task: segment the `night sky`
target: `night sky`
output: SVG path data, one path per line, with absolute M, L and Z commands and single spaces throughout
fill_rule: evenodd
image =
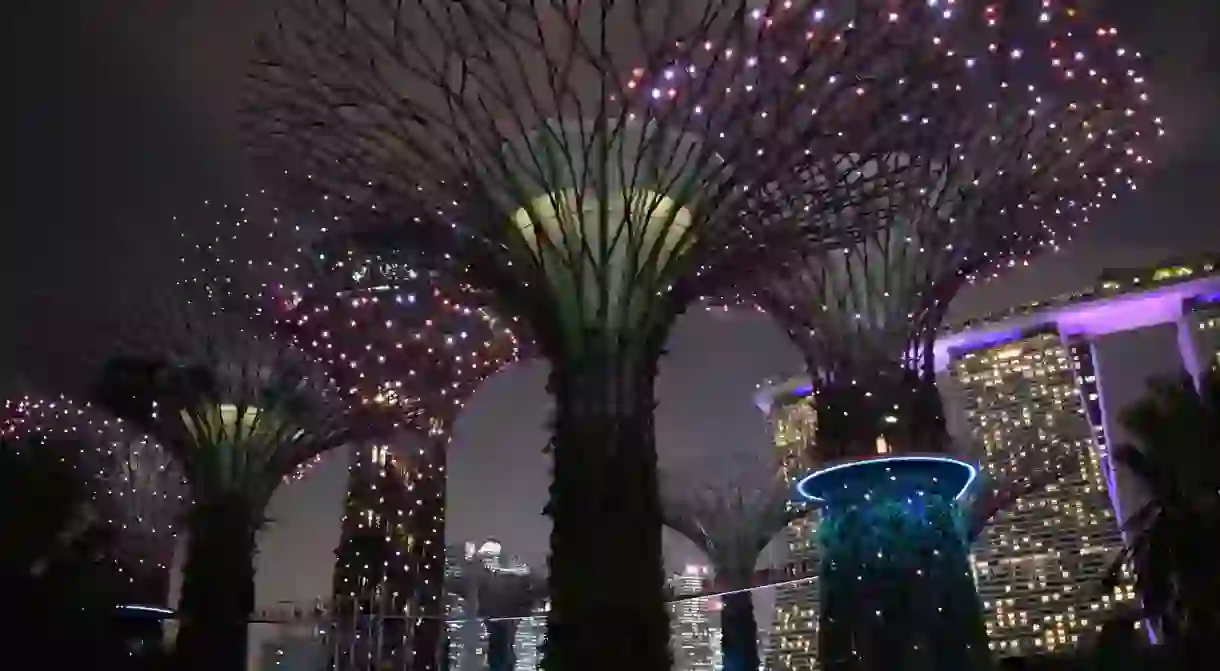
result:
M 253 36 L 268 18 L 267 3 L 236 0 L 8 0 L 5 26 L 16 33 L 5 41 L 5 158 L 11 161 L 0 234 L 0 296 L 6 317 L 0 324 L 0 389 L 16 387 L 17 362 L 73 346 L 73 316 L 38 313 L 41 296 L 72 292 L 103 307 L 110 298 L 152 281 L 169 262 L 170 216 L 196 207 L 204 198 L 229 198 L 258 186 L 244 162 L 233 114 Z M 1013 301 L 1042 297 L 1087 284 L 1102 267 L 1147 263 L 1172 254 L 1220 248 L 1220 129 L 1220 42 L 1207 43 L 1208 33 L 1220 30 L 1220 4 L 1212 0 L 1112 0 L 1101 5 L 1129 42 L 1150 57 L 1152 90 L 1170 133 L 1154 177 L 1065 251 L 964 296 L 954 308 L 960 314 L 1001 307 Z M 727 453 L 765 448 L 764 421 L 749 399 L 760 379 L 797 371 L 801 360 L 764 316 L 697 314 L 684 316 L 673 337 L 659 379 L 658 439 L 663 463 L 714 469 Z M 540 514 L 547 483 L 545 365 L 523 363 L 487 383 L 458 425 L 451 458 L 450 537 L 454 541 L 496 536 L 512 551 L 535 563 L 545 556 L 547 524 Z M 341 453 L 325 468 L 281 496 L 272 512 L 278 523 L 265 540 L 263 562 L 277 564 L 275 575 L 263 574 L 259 592 L 270 598 L 310 597 L 307 576 L 330 569 L 344 465 Z M 37 349 L 29 353 L 15 344 L 31 340 L 22 330 L 37 321 Z M 674 563 L 690 560 L 693 550 L 675 544 Z

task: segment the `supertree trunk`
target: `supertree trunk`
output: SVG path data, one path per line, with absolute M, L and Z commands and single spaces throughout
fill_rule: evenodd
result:
M 989 667 L 990 657 L 981 609 L 968 559 L 968 545 L 954 495 L 941 485 L 954 478 L 933 460 L 921 464 L 900 459 L 865 462 L 838 471 L 831 486 L 822 485 L 821 492 L 842 491 L 841 495 L 824 502 L 819 530 L 821 557 L 819 649 L 822 653 L 821 668 L 831 671 L 851 671 L 887 669 L 953 671 L 975 671 Z M 829 477 L 834 467 L 815 477 Z
M 516 661 L 514 646 L 514 642 L 518 621 L 513 619 L 493 619 L 486 621 L 485 625 L 488 633 L 487 661 L 488 671 L 513 671 Z
M 186 671 L 243 671 L 247 666 L 248 618 L 253 609 L 257 520 L 249 504 L 240 500 L 198 507 L 188 520 L 188 556 L 184 567 L 179 613 L 180 627 L 175 648 L 176 668 Z
M 436 652 L 444 626 L 441 599 L 444 577 L 444 462 L 447 433 L 438 431 L 430 435 L 397 435 L 396 440 L 361 446 L 354 453 L 349 480 L 344 526 L 337 554 L 334 589 L 335 599 L 369 604 L 369 615 L 393 613 L 395 617 L 380 617 L 374 626 L 380 634 L 375 643 L 367 640 L 358 645 L 340 645 L 334 664 L 341 669 L 378 668 L 385 664 L 412 671 L 436 671 Z M 354 629 L 344 635 L 356 636 Z M 385 602 L 384 608 L 371 605 Z
M 875 366 L 873 370 L 866 366 L 855 366 L 839 371 L 831 379 L 816 382 L 815 389 L 819 411 L 816 447 L 818 460 L 822 463 L 879 453 L 877 439 L 884 439 L 886 452 L 938 452 L 947 443 L 943 405 L 933 375 L 886 362 Z
M 757 627 L 751 591 L 740 591 L 724 595 L 722 599 L 721 624 L 722 648 L 724 663 L 724 671 L 757 671 L 760 664 L 757 636 Z
M 667 669 L 670 663 L 668 616 L 664 605 L 660 507 L 653 421 L 656 354 L 640 361 L 621 354 L 570 361 L 556 360 L 551 378 L 556 407 L 553 449 L 553 479 L 547 511 L 553 522 L 549 563 L 552 598 L 546 643 L 546 669 L 558 670 L 593 669 L 655 671 Z
M 447 471 L 444 467 L 448 443 L 448 434 L 429 436 L 426 448 L 429 461 L 435 469 L 430 477 L 420 478 L 415 485 L 419 495 L 417 500 L 433 502 L 435 507 L 429 505 L 418 513 L 433 513 L 434 521 L 420 546 L 414 585 L 413 603 L 419 618 L 415 621 L 411 647 L 412 671 L 436 671 L 438 667 L 437 651 L 447 639 L 444 620 L 445 538 Z

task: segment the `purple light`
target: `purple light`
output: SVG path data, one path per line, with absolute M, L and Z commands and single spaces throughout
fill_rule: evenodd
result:
M 801 375 L 791 378 L 778 384 L 769 386 L 758 391 L 755 395 L 754 399 L 756 406 L 766 414 L 769 414 L 775 402 L 794 397 L 801 397 L 808 396 L 813 390 L 812 382 L 808 376 Z
M 1159 324 L 1176 322 L 1182 315 L 1182 304 L 1189 299 L 1220 300 L 1220 277 L 1213 276 L 1142 292 L 1113 296 L 1066 306 L 1052 307 L 943 336 L 937 339 L 934 348 L 936 370 L 941 373 L 949 367 L 951 351 L 985 348 L 1019 338 L 1021 334 L 1039 326 L 1056 325 L 1063 335 L 1084 335 L 1093 336 L 1148 327 Z
M 1014 327 L 998 330 L 991 330 L 979 332 L 973 337 L 968 339 L 968 343 L 960 346 L 954 346 L 945 350 L 950 352 L 954 349 L 970 350 L 994 347 L 1020 339 L 1028 332 L 1028 328 Z M 936 358 L 939 364 L 942 349 L 940 345 L 943 339 L 938 339 L 934 348 Z M 958 337 L 959 333 L 947 337 L 952 338 Z M 962 334 L 970 334 L 975 332 L 966 331 Z

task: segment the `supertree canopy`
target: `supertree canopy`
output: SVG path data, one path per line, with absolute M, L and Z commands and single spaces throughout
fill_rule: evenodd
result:
M 940 141 L 905 147 L 862 165 L 851 156 L 817 167 L 819 180 L 853 169 L 873 173 L 902 172 L 877 199 L 860 207 L 820 212 L 818 217 L 856 221 L 856 234 L 850 243 L 808 254 L 794 254 L 753 279 L 739 298 L 759 305 L 780 321 L 805 356 L 819 402 L 818 460 L 826 461 L 877 454 L 879 436 L 890 452 L 941 451 L 944 417 L 932 388 L 933 342 L 952 299 L 964 285 L 1027 261 L 1039 251 L 1059 248 L 1106 203 L 1135 188 L 1135 176 L 1151 163 L 1143 154 L 1161 130 L 1150 112 L 1140 56 L 1118 44 L 1114 28 L 1090 27 L 1068 3 L 927 1 L 927 16 L 911 22 L 935 40 L 960 46 L 956 55 L 968 69 L 954 107 L 934 121 Z
M 74 352 L 62 353 L 54 359 L 28 363 L 49 379 L 74 380 L 93 403 L 153 439 L 166 450 L 188 481 L 191 503 L 185 512 L 186 556 L 178 613 L 180 625 L 175 652 L 180 669 L 240 669 L 246 664 L 247 620 L 254 606 L 254 558 L 258 532 L 265 523 L 265 510 L 276 487 L 305 463 L 333 447 L 396 431 L 396 418 L 373 404 L 357 404 L 325 374 L 325 369 L 285 341 L 260 331 L 248 313 L 223 300 L 222 293 L 205 281 L 184 281 L 128 296 L 128 304 L 109 312 L 87 327 L 91 337 Z
M 247 132 L 252 149 L 294 193 L 324 194 L 335 211 L 389 212 L 397 240 L 424 253 L 429 262 L 486 289 L 525 321 L 552 367 L 554 480 L 547 512 L 554 523 L 549 571 L 553 598 L 545 663 L 552 669 L 664 668 L 668 662 L 653 422 L 655 369 L 674 318 L 714 280 L 728 281 L 781 251 L 839 242 L 856 224 L 818 213 L 871 202 L 870 194 L 897 175 L 856 172 L 841 180 L 816 179 L 807 156 L 853 156 L 866 165 L 877 153 L 930 133 L 932 126 L 902 121 L 928 119 L 953 96 L 952 77 L 963 67 L 948 49 L 905 27 L 903 19 L 912 9 L 879 1 L 823 8 L 809 2 L 630 0 L 357 3 L 333 5 L 303 1 L 289 3 L 252 76 Z M 944 88 L 928 85 L 944 75 Z
M 353 460 L 335 583 L 336 602 L 410 620 L 411 627 L 395 634 L 379 633 L 385 651 L 364 646 L 360 652 L 413 669 L 434 669 L 443 629 L 441 592 L 444 576 L 445 458 L 453 427 L 462 407 L 483 381 L 528 352 L 511 319 L 496 317 L 484 296 L 472 287 L 439 274 L 414 258 L 411 250 L 387 245 L 362 245 L 323 234 L 311 240 L 318 227 L 303 225 L 317 214 L 292 215 L 280 210 L 271 197 L 253 194 L 230 206 L 214 205 L 205 209 L 206 218 L 214 223 L 215 236 L 198 247 L 209 258 L 206 284 L 222 288 L 228 299 L 252 304 L 264 324 L 317 362 L 355 402 L 379 406 L 398 417 L 403 431 L 357 447 Z M 261 243 L 270 261 L 252 262 L 249 251 Z M 376 213 L 367 213 L 362 224 L 371 230 L 380 229 Z
M 114 532 L 116 569 L 123 577 L 123 605 L 159 608 L 166 606 L 179 513 L 186 508 L 184 481 L 163 448 L 134 427 L 87 405 L 79 405 L 66 397 L 44 398 L 27 396 L 5 402 L 4 413 L 0 420 L 0 438 L 26 440 L 27 448 L 53 451 L 79 471 L 90 497 L 93 514 Z
M 1077 228 L 1091 222 L 1105 203 L 1134 188 L 1137 173 L 1150 164 L 1144 153 L 1161 131 L 1150 111 L 1139 55 L 1119 44 L 1113 28 L 1088 25 L 1069 2 L 929 2 L 909 23 L 935 41 L 951 44 L 969 74 L 961 80 L 955 106 L 929 122 L 940 136 L 935 142 L 904 146 L 862 165 L 852 157 L 816 166 L 816 179 L 831 179 L 845 171 L 902 174 L 870 203 L 816 214 L 820 218 L 857 223 L 853 240 L 836 248 L 795 253 L 751 279 L 740 298 L 764 308 L 783 325 L 806 358 L 818 411 L 818 430 L 810 455 L 823 470 L 810 476 L 802 486 L 822 504 L 822 668 L 963 668 L 976 664 L 987 643 L 967 595 L 974 593 L 966 557 L 956 502 L 974 469 L 937 454 L 951 450 L 934 376 L 933 343 L 951 301 L 963 286 L 1067 242 Z M 953 602 L 923 598 L 921 590 L 934 590 Z
M 722 651 L 725 671 L 753 671 L 759 668 L 758 631 L 754 612 L 751 580 L 759 557 L 770 542 L 791 523 L 810 511 L 805 502 L 796 500 L 783 463 L 772 452 L 747 464 L 740 459 L 729 459 L 722 466 L 725 477 L 690 485 L 684 472 L 663 473 L 661 484 L 662 509 L 665 525 L 686 537 L 707 555 L 720 586 L 727 592 L 722 595 L 721 625 Z

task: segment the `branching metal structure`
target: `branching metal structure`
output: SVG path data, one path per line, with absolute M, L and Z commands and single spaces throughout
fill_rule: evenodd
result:
M 78 455 L 72 461 L 87 485 L 93 504 L 93 514 L 117 533 L 117 568 L 127 582 L 123 597 L 128 604 L 164 607 L 168 599 L 170 574 L 180 513 L 187 507 L 186 488 L 181 476 L 164 449 L 151 439 L 125 423 L 87 405 L 79 405 L 66 397 L 44 398 L 27 396 L 5 402 L 3 415 L 0 419 L 0 437 L 27 440 L 27 449 L 66 450 Z
M 545 578 L 526 570 L 517 570 L 485 565 L 477 555 L 459 560 L 454 572 L 446 579 L 446 589 L 463 598 L 468 614 L 482 619 L 487 631 L 487 664 L 489 671 L 514 671 L 516 659 L 513 646 L 519 622 L 532 615 L 546 597 Z M 455 550 L 451 556 L 459 557 L 464 556 Z
M 950 84 L 964 66 L 941 46 L 897 20 L 915 9 L 875 0 L 824 8 L 807 1 L 556 0 L 357 2 L 340 4 L 290 1 L 251 76 L 247 134 L 252 149 L 294 193 L 325 194 L 336 212 L 389 212 L 392 234 L 436 265 L 485 289 L 526 322 L 552 367 L 554 483 L 547 512 L 554 522 L 550 574 L 553 599 L 546 656 L 548 669 L 663 669 L 668 663 L 653 423 L 655 368 L 674 317 L 699 296 L 785 250 L 839 242 L 857 226 L 822 212 L 865 207 L 902 171 L 820 177 L 811 157 L 851 156 L 864 166 L 878 154 L 938 138 L 934 124 L 902 123 L 902 114 L 921 120 L 954 101 L 954 86 L 928 87 L 933 78 Z
M 661 487 L 662 511 L 665 525 L 689 539 L 707 555 L 720 584 L 730 591 L 722 596 L 721 624 L 722 650 L 725 671 L 753 671 L 759 668 L 760 660 L 751 588 L 756 562 L 767 545 L 791 523 L 809 512 L 808 505 L 795 499 L 791 483 L 780 460 L 769 454 L 750 463 L 738 463 L 745 460 L 730 459 L 725 466 L 725 477 L 691 486 L 685 473 L 662 473 Z
M 287 342 L 260 331 L 247 312 L 230 303 L 206 278 L 193 277 L 146 292 L 88 326 L 92 339 L 58 359 L 32 362 L 36 374 L 88 395 L 95 407 L 102 408 L 151 437 L 172 457 L 187 480 L 192 501 L 185 513 L 187 552 L 179 609 L 180 627 L 175 650 L 180 669 L 240 669 L 246 664 L 247 619 L 254 605 L 254 557 L 259 530 L 274 489 L 303 464 L 332 448 L 397 431 L 397 418 L 377 405 L 358 403 L 325 374 L 325 370 Z M 83 306 L 60 306 L 86 315 Z
M 882 561 L 843 570 L 842 581 L 824 578 L 820 652 L 826 669 L 971 665 L 984 643 L 981 627 L 958 641 L 939 638 L 937 616 L 910 615 L 909 603 L 932 605 L 932 601 L 907 598 L 912 566 L 898 564 L 898 556 L 916 562 L 917 576 L 933 576 L 931 568 L 909 553 L 893 552 L 895 544 L 930 548 L 963 564 L 935 575 L 963 582 L 956 591 L 967 594 L 965 553 L 950 549 L 955 491 L 931 492 L 923 480 L 946 463 L 939 459 L 900 460 L 875 468 L 875 458 L 949 451 L 943 412 L 935 384 L 932 345 L 951 301 L 963 286 L 1068 242 L 1075 230 L 1094 219 L 1103 204 L 1134 188 L 1137 175 L 1150 164 L 1145 154 L 1161 130 L 1151 113 L 1139 55 L 1119 44 L 1113 28 L 1086 24 L 1070 2 L 1037 2 L 927 1 L 924 13 L 903 18 L 929 39 L 954 46 L 967 71 L 954 106 L 929 121 L 941 136 L 939 142 L 901 146 L 862 165 L 849 156 L 817 167 L 823 180 L 850 170 L 872 175 L 902 173 L 869 204 L 816 214 L 834 228 L 846 220 L 856 223 L 853 240 L 836 248 L 795 254 L 752 279 L 738 299 L 761 306 L 781 323 L 806 358 L 818 407 L 817 439 L 810 447 L 814 465 L 838 468 L 830 481 L 859 476 L 849 490 L 872 495 L 867 501 L 823 502 L 823 544 L 832 543 L 828 529 L 859 534 L 872 523 L 887 523 L 896 532 L 875 534 L 866 552 L 862 542 L 834 544 Z M 865 574 L 890 585 L 884 608 L 858 607 L 880 591 L 860 578 Z M 928 494 L 915 521 L 902 517 L 906 499 L 917 490 Z M 823 551 L 824 567 L 862 561 Z M 858 460 L 867 471 L 848 477 L 840 462 Z M 963 656 L 949 662 L 943 646 L 957 646 Z M 957 603 L 957 618 L 970 618 L 964 596 Z M 911 488 L 888 486 L 891 478 L 910 478 Z M 839 526 L 837 510 L 856 521 Z M 861 483 L 878 476 L 876 490 Z
M 268 328 L 319 363 L 337 385 L 362 403 L 379 406 L 398 417 L 404 431 L 357 447 L 352 467 L 335 584 L 336 602 L 372 612 L 408 615 L 411 634 L 378 632 L 386 648 L 361 647 L 362 660 L 340 659 L 340 668 L 385 664 L 422 671 L 435 670 L 442 629 L 441 586 L 444 578 L 445 458 L 453 428 L 463 405 L 484 381 L 529 351 L 529 343 L 518 338 L 519 325 L 490 311 L 486 297 L 472 287 L 431 271 L 409 250 L 387 245 L 355 245 L 325 234 L 310 240 L 319 227 L 317 211 L 302 207 L 298 216 L 281 210 L 273 198 L 255 193 L 230 206 L 211 205 L 202 212 L 216 234 L 198 249 L 209 260 L 210 285 L 222 287 L 228 300 L 252 305 Z M 252 262 L 251 249 L 261 244 L 269 261 Z M 363 214 L 366 225 L 377 221 L 376 214 Z
M 1104 203 L 1135 187 L 1135 177 L 1151 163 L 1144 154 L 1160 131 L 1160 120 L 1151 116 L 1140 57 L 1117 42 L 1114 29 L 1089 26 L 1067 2 L 928 2 L 930 7 L 956 18 L 925 17 L 921 27 L 938 40 L 962 47 L 957 55 L 969 69 L 958 106 L 931 121 L 946 140 L 933 145 L 906 147 L 862 166 L 847 159 L 827 171 L 902 172 L 866 211 L 851 208 L 818 215 L 857 221 L 857 234 L 851 242 L 816 254 L 794 255 L 753 281 L 740 299 L 756 303 L 780 321 L 806 358 L 820 405 L 818 459 L 824 461 L 877 454 L 876 439 L 883 436 L 891 451 L 940 451 L 943 447 L 943 414 L 932 386 L 933 342 L 952 299 L 963 286 L 1068 242 L 1076 229 L 1091 222 Z

